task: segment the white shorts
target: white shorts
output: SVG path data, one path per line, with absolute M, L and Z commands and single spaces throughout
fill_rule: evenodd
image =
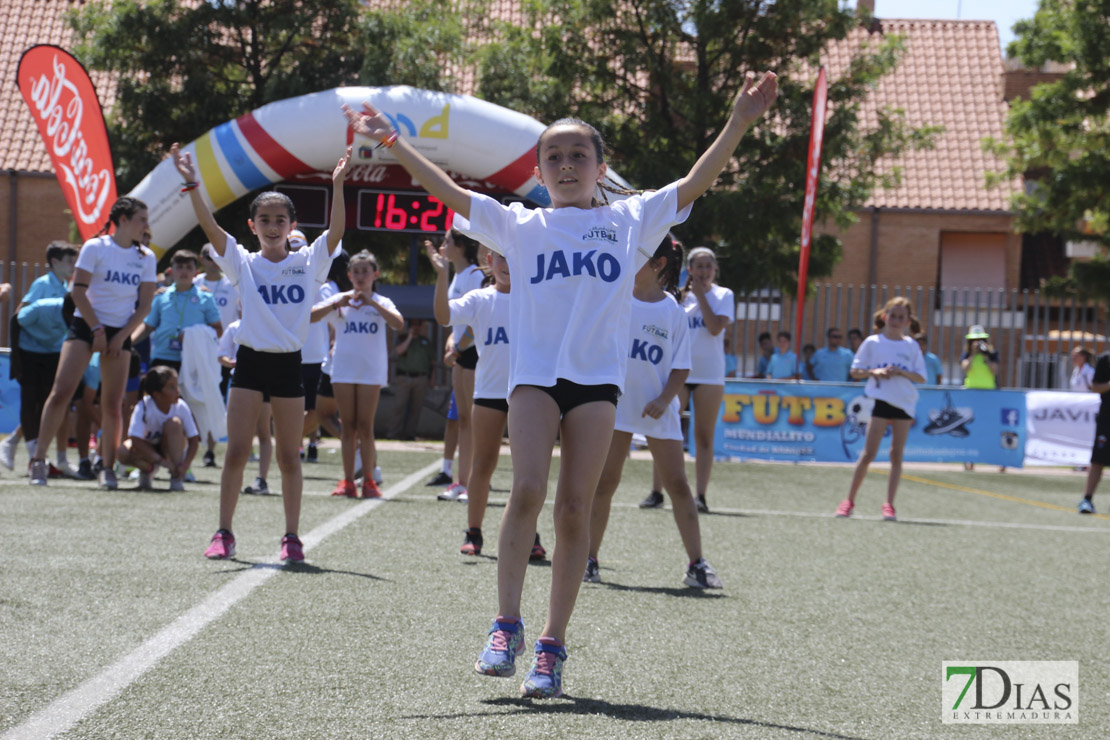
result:
M 649 416 L 643 416 L 643 407 L 635 408 L 633 403 L 625 403 L 623 396 L 618 402 L 616 415 L 615 430 L 635 434 L 641 434 L 649 438 L 681 441 L 683 437 L 681 431 L 681 422 L 677 399 L 673 400 L 668 410 L 658 419 L 654 419 Z

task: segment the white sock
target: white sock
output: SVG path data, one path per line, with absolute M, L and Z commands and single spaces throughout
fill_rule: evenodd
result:
M 26 443 L 26 448 L 28 452 L 29 458 L 34 459 L 36 455 L 37 449 L 37 439 L 32 440 L 28 440 Z
M 444 459 L 441 468 L 442 472 L 450 476 L 452 475 L 453 463 L 453 458 L 449 459 Z
M 67 451 L 63 450 L 56 450 L 56 463 L 57 467 L 63 467 L 68 466 Z

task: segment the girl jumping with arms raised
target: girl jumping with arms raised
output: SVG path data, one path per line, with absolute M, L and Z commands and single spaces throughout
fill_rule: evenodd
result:
M 287 241 L 296 219 L 293 204 L 287 196 L 271 191 L 260 194 L 251 204 L 248 225 L 260 242 L 260 252 L 250 252 L 219 226 L 201 192 L 190 153 L 181 154 L 176 143 L 170 148 L 175 166 L 184 179 L 196 216 L 212 247 L 213 259 L 239 288 L 242 311 L 234 373 L 227 403 L 228 443 L 221 478 L 219 525 L 204 555 L 211 559 L 233 558 L 236 544 L 232 530 L 233 518 L 262 403 L 270 401 L 273 419 L 276 457 L 281 476 L 286 531 L 281 540 L 280 559 L 287 563 L 303 562 L 304 552 L 298 533 L 303 484 L 299 450 L 304 422 L 304 393 L 300 353 L 308 337 L 313 297 L 328 275 L 333 253 L 339 246 L 345 229 L 343 182 L 351 165 L 350 147 L 334 168 L 330 228 L 308 248 L 290 252 Z
M 464 190 L 393 130 L 389 118 L 365 103 L 363 113 L 345 109 L 354 132 L 380 141 L 429 192 L 470 223 L 457 227 L 506 257 L 516 289 L 510 295 L 513 334 L 509 386 L 509 425 L 513 464 L 513 487 L 502 518 L 498 544 L 498 612 L 475 669 L 488 675 L 509 676 L 515 672 L 515 660 L 525 641 L 520 602 L 527 565 L 547 487 L 555 438 L 560 433 L 562 445 L 554 512 L 556 538 L 548 613 L 521 693 L 543 699 L 561 695 L 566 629 L 577 597 L 589 547 L 589 520 L 592 501 L 612 437 L 617 401 L 625 377 L 634 273 L 652 256 L 637 249 L 640 244 L 657 244 L 672 225 L 686 219 L 690 205 L 713 184 L 749 127 L 769 108 L 777 93 L 777 78 L 770 72 L 757 83 L 750 73 L 720 134 L 684 178 L 654 193 L 635 195 L 613 205 L 598 205 L 595 196 L 606 173 L 603 141 L 596 130 L 584 122 L 564 118 L 545 129 L 538 140 L 536 176 L 551 196 L 552 207 L 531 209 L 518 202 L 506 207 L 492 198 Z
M 851 517 L 858 490 L 888 428 L 892 430 L 887 500 L 881 508 L 883 520 L 896 521 L 896 515 L 893 502 L 901 476 L 903 451 L 913 420 L 919 393 L 913 384 L 925 383 L 926 366 L 919 344 L 911 337 L 920 331 L 911 303 L 901 296 L 890 299 L 874 317 L 875 333 L 865 339 L 856 353 L 850 371 L 853 380 L 867 380 L 864 394 L 875 402 L 867 428 L 864 448 L 853 474 L 848 497 L 840 503 L 836 511 L 836 517 Z

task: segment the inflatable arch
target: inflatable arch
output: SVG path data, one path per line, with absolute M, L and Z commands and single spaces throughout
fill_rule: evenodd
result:
M 472 97 L 435 92 L 404 86 L 383 87 L 344 87 L 274 102 L 214 128 L 186 146 L 202 178 L 202 195 L 216 211 L 251 191 L 276 183 L 314 173 L 329 175 L 352 137 L 340 107 L 344 103 L 358 110 L 364 100 L 385 113 L 404 136 L 427 157 L 446 169 L 483 182 L 544 206 L 550 202 L 546 191 L 533 176 L 536 143 L 544 125 L 533 118 Z M 187 193 L 181 193 L 181 178 L 168 157 L 155 167 L 130 194 L 147 203 L 156 254 L 175 244 L 197 224 Z M 397 164 L 389 150 L 355 144 L 355 164 Z M 612 179 L 625 186 L 625 182 L 609 169 Z

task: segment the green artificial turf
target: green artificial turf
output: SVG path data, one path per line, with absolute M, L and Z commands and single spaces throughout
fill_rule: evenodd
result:
M 831 517 L 852 475 L 849 467 L 717 464 L 708 496 L 712 514 L 700 517 L 705 554 L 726 584 L 723 592 L 701 593 L 682 586 L 685 557 L 669 510 L 643 512 L 635 504 L 649 491 L 650 463 L 632 459 L 626 466 L 600 557 L 603 584 L 584 584 L 568 632 L 563 699 L 542 702 L 517 698 L 529 651 L 518 660 L 519 674 L 509 680 L 478 676 L 472 667 L 496 610 L 497 525 L 507 493 L 495 490 L 485 524 L 485 551 L 477 558 L 459 555 L 466 506 L 435 500 L 436 491 L 418 483 L 321 541 L 301 568 L 273 567 L 282 527 L 280 497 L 242 497 L 236 519 L 236 561 L 210 562 L 201 556 L 216 523 L 218 471 L 197 471 L 203 480 L 183 494 L 94 491 L 90 484 L 3 485 L 0 527 L 6 546 L 0 614 L 0 732 L 10 730 L 139 646 L 226 584 L 255 569 L 276 568 L 274 575 L 72 728 L 72 737 L 778 737 L 911 738 L 924 737 L 1104 737 L 1110 676 L 1103 654 L 1108 601 L 1098 567 L 1110 541 L 1110 520 L 1075 515 L 1081 476 L 916 471 L 902 483 L 896 524 L 877 521 L 887 479 L 877 471 L 864 484 L 852 520 Z M 955 727 L 941 724 L 941 663 L 954 660 L 1079 660 L 1080 724 L 1049 727 Z M 338 474 L 337 456 L 322 455 L 322 464 L 307 466 L 302 535 L 362 503 L 327 496 Z M 522 602 L 529 646 L 545 618 L 551 568 L 530 566 Z M 432 446 L 421 452 L 381 452 L 387 487 L 438 459 Z M 550 505 L 538 523 L 545 545 L 555 546 Z M 510 462 L 503 458 L 493 488 L 509 489 Z M 1005 500 L 951 486 L 1008 496 Z

